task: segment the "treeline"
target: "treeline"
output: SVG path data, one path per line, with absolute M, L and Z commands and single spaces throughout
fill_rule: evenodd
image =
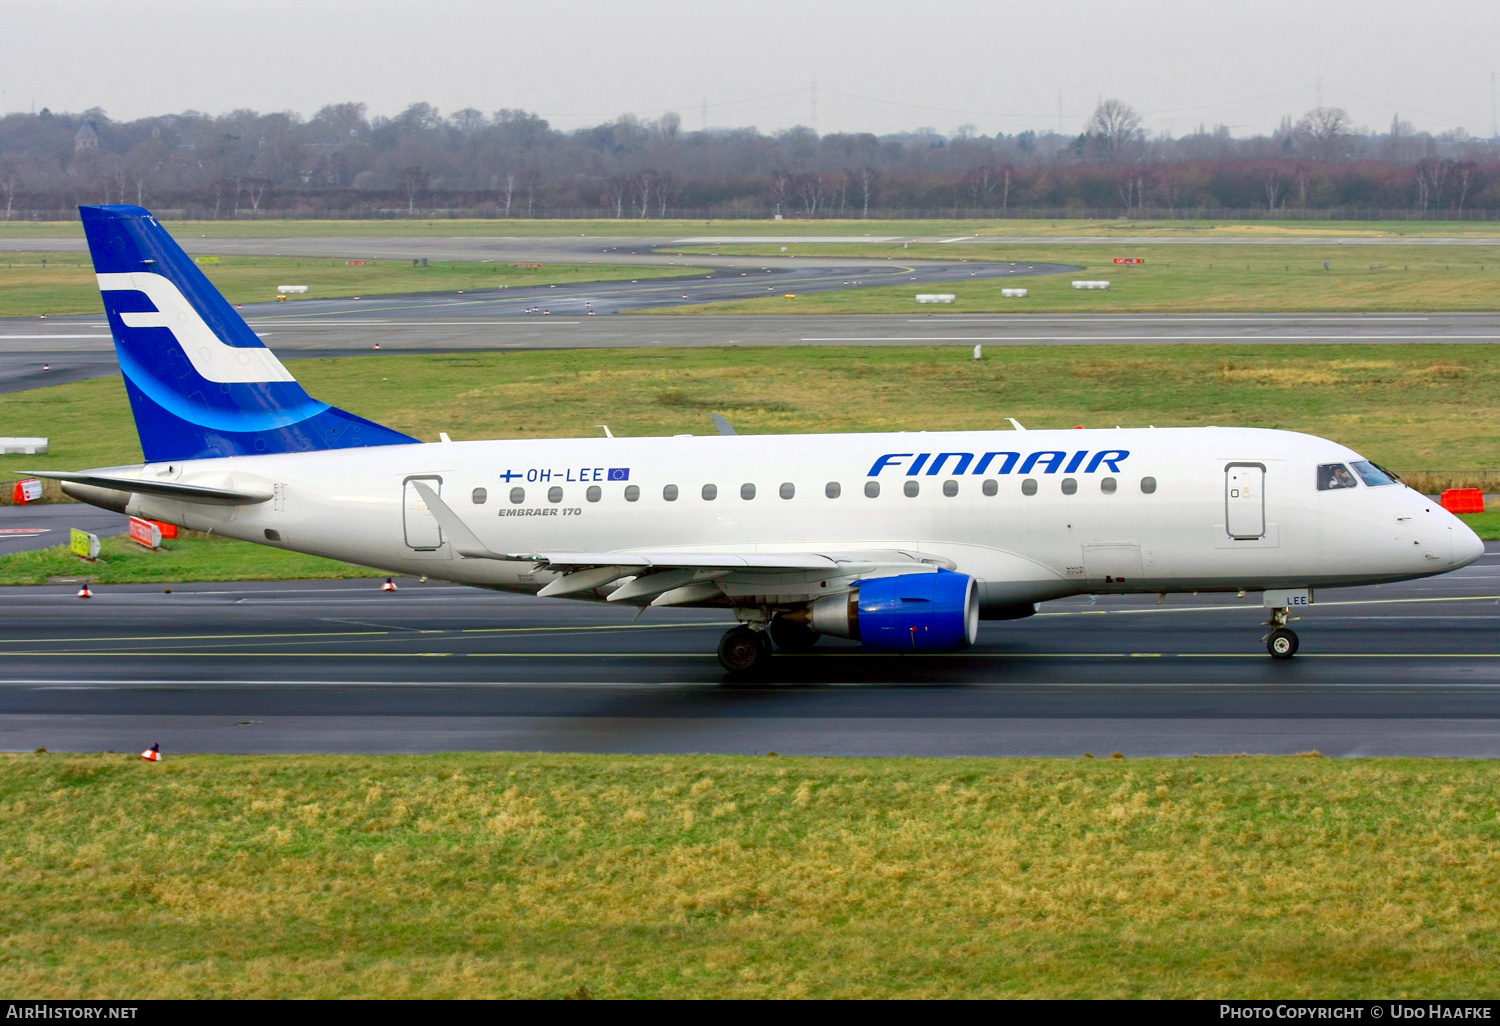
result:
M 1397 119 L 1385 133 L 1355 130 L 1339 108 L 1318 108 L 1269 135 L 1235 139 L 1223 125 L 1178 138 L 1148 137 L 1130 106 L 1112 99 L 1101 103 L 1082 134 L 1024 132 L 986 137 L 967 127 L 945 136 L 929 129 L 884 136 L 862 133 L 819 134 L 802 126 L 767 136 L 754 129 L 686 131 L 675 113 L 648 122 L 627 116 L 590 128 L 563 133 L 529 112 L 461 110 L 446 117 L 427 103 L 415 104 L 396 117 L 369 117 L 364 103 L 331 104 L 306 120 L 294 113 L 173 114 L 116 123 L 103 112 L 12 114 L 0 119 L 0 209 L 5 219 L 71 217 L 79 204 L 131 202 L 189 217 L 438 216 L 527 217 L 827 217 L 1132 215 L 1322 217 L 1374 211 L 1388 217 L 1485 218 L 1500 216 L 1500 143 L 1452 132 L 1434 136 Z

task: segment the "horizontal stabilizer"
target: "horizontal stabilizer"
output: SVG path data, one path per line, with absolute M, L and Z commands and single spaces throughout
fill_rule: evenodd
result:
M 151 495 L 211 505 L 250 505 L 264 502 L 273 498 L 273 492 L 230 489 L 165 481 L 158 481 L 94 473 L 42 472 L 25 472 L 25 475 L 100 488 Z

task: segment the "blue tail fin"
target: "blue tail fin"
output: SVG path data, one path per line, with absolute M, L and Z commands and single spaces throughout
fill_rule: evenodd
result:
M 116 205 L 79 208 L 146 460 L 151 462 L 415 443 L 416 439 L 317 401 L 305 391 L 148 211 L 136 206 Z

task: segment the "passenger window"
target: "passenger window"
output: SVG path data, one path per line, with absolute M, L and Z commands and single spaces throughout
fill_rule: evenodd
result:
M 915 497 L 919 494 L 920 488 L 920 483 L 914 479 L 905 481 L 903 488 L 904 494 L 908 497 Z
M 741 485 L 740 493 L 743 500 L 754 500 L 756 493 L 756 486 L 752 483 L 746 483 Z
M 1117 480 L 1113 477 L 1107 477 L 1101 480 L 1101 492 L 1104 494 L 1115 494 L 1117 487 Z
M 793 499 L 795 492 L 795 487 L 793 483 L 785 482 L 780 486 L 779 493 L 781 498 L 785 500 Z
M 1022 494 L 1030 496 L 1037 494 L 1038 486 L 1035 478 L 1027 478 L 1022 481 Z
M 1320 465 L 1317 471 L 1317 490 L 1333 490 L 1357 487 L 1357 482 L 1354 476 L 1346 466 L 1340 463 Z
M 1151 494 L 1155 492 L 1157 488 L 1157 482 L 1155 478 L 1148 476 L 1141 479 L 1140 487 L 1143 494 Z
M 634 485 L 628 485 L 624 491 L 624 498 L 629 502 L 634 502 L 638 500 L 640 495 L 640 490 L 638 486 Z
M 679 493 L 678 485 L 673 484 L 667 484 L 663 490 L 663 496 L 664 500 L 669 502 L 677 500 Z
M 1061 489 L 1063 494 L 1070 495 L 1077 493 L 1077 479 L 1070 477 L 1064 479 L 1061 483 Z
M 1369 461 L 1354 461 L 1350 465 L 1367 486 L 1379 486 L 1399 483 L 1399 478 Z
M 951 479 L 944 482 L 942 490 L 944 495 L 948 497 L 953 497 L 957 495 L 959 490 L 957 481 Z
M 525 501 L 525 490 L 521 487 L 513 487 L 510 492 L 509 499 L 514 504 L 519 504 Z
M 549 489 L 548 496 L 548 501 L 552 503 L 558 503 L 562 501 L 563 497 L 563 489 L 559 486 L 554 486 Z
M 701 491 L 702 498 L 706 501 L 712 501 L 716 499 L 717 495 L 717 487 L 713 484 L 704 484 Z
M 472 502 L 476 505 L 482 505 L 486 503 L 487 499 L 487 489 L 481 487 L 473 489 L 472 495 Z
M 995 496 L 998 492 L 998 482 L 994 479 L 985 479 L 982 485 L 982 491 L 985 496 Z
M 880 492 L 880 486 L 879 481 L 871 480 L 866 482 L 864 489 L 865 495 L 870 498 L 875 498 L 879 496 Z
M 600 487 L 596 485 L 592 485 L 586 489 L 586 497 L 587 501 L 592 503 L 601 501 L 602 491 Z
M 839 483 L 830 481 L 825 486 L 825 496 L 833 500 L 841 496 L 841 487 Z

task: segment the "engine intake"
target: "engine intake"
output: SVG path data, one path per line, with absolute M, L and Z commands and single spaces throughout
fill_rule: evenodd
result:
M 863 581 L 844 594 L 827 596 L 814 601 L 810 611 L 810 626 L 814 631 L 860 641 L 866 648 L 882 651 L 951 651 L 972 645 L 977 639 L 979 616 L 979 589 L 976 581 L 967 575 L 941 570 L 933 573 L 907 574 Z

